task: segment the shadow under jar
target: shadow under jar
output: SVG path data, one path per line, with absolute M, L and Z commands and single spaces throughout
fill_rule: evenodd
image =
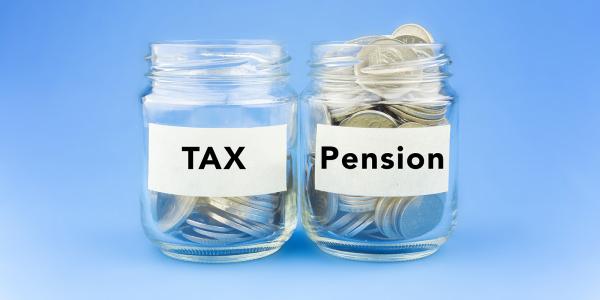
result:
M 305 121 L 302 126 L 301 151 L 306 171 L 300 183 L 303 223 L 311 239 L 326 253 L 349 259 L 372 261 L 399 261 L 417 259 L 433 254 L 446 241 L 454 226 L 456 210 L 456 158 L 457 112 L 456 103 L 445 82 L 447 75 L 444 68 L 449 62 L 440 44 L 406 44 L 385 39 L 381 41 L 361 41 L 322 43 L 313 45 L 311 64 L 312 82 L 300 97 L 301 117 Z
M 166 255 L 178 259 L 201 262 L 230 262 L 250 260 L 266 256 L 277 251 L 290 236 L 296 225 L 297 213 L 294 181 L 295 167 L 294 150 L 296 137 L 296 93 L 288 86 L 286 66 L 290 58 L 278 43 L 261 40 L 227 40 L 223 41 L 189 41 L 156 43 L 151 45 L 151 87 L 142 100 L 145 140 L 145 178 L 141 200 L 143 225 L 146 234 Z

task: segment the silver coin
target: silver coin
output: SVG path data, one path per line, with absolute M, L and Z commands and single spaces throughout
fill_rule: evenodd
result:
M 340 124 L 340 126 L 352 127 L 371 128 L 393 128 L 398 127 L 398 124 L 394 118 L 382 112 L 373 110 L 366 110 L 354 114 L 351 116 L 343 120 Z
M 385 36 L 375 35 L 371 36 L 364 36 L 357 38 L 351 40 L 346 42 L 347 43 L 354 44 L 367 45 L 377 40 L 383 39 L 387 38 Z
M 445 111 L 431 112 L 425 112 L 420 110 L 416 110 L 406 106 L 402 105 L 393 105 L 389 108 L 394 108 L 394 109 L 410 115 L 416 118 L 428 120 L 439 120 L 445 117 Z
M 227 197 L 228 200 L 239 205 L 238 207 L 256 214 L 274 214 L 275 210 L 271 207 L 266 207 L 260 204 L 267 204 L 270 202 L 256 201 L 252 201 L 250 197 Z
M 194 231 L 191 226 L 186 226 L 181 229 L 181 235 L 186 239 L 192 242 L 202 244 L 211 244 L 209 245 L 223 244 L 223 242 L 218 240 L 201 236 Z
M 394 37 L 394 39 L 399 41 L 405 44 L 423 44 L 427 43 L 426 41 L 416 36 L 408 35 L 402 35 Z
M 231 227 L 236 230 L 243 232 L 255 237 L 263 237 L 269 235 L 275 231 L 275 226 L 267 226 L 264 224 L 258 224 L 243 220 L 225 212 L 208 211 L 206 214 L 211 218 L 216 221 L 224 225 Z
M 353 237 L 359 233 L 365 228 L 369 226 L 373 221 L 373 217 L 369 214 L 364 214 L 359 218 L 355 221 L 350 224 L 340 231 L 340 234 L 349 237 Z
M 273 213 L 268 213 L 259 210 L 253 209 L 248 206 L 243 205 L 233 200 L 226 198 L 214 197 L 209 198 L 209 203 L 214 207 L 231 214 L 234 215 L 243 220 L 249 220 L 258 222 L 263 223 L 272 223 L 274 218 Z
M 403 210 L 407 203 L 408 203 L 416 197 L 412 196 L 410 197 L 396 197 L 400 199 L 398 202 L 394 207 L 391 213 L 392 222 L 391 225 L 392 226 L 394 231 L 398 237 L 403 236 L 401 230 L 399 229 L 400 227 L 400 218 L 402 210 Z
M 332 223 L 328 225 L 328 229 L 333 232 L 338 232 L 341 228 L 346 226 L 353 222 L 355 220 L 359 218 L 360 218 L 361 214 L 357 214 L 347 213 L 348 214 L 344 214 L 336 220 L 332 222 Z
M 399 41 L 386 38 L 384 39 L 377 40 L 368 45 L 364 46 L 358 54 L 356 58 L 360 61 L 355 66 L 355 75 L 359 77 L 369 74 L 362 73 L 362 69 L 374 65 L 387 65 L 396 64 L 401 62 L 415 60 L 419 58 L 412 47 L 408 47 Z M 359 79 L 358 83 L 364 87 L 364 86 Z M 377 94 L 377 90 L 371 91 Z
M 163 232 L 167 232 L 175 228 L 184 222 L 188 216 L 192 213 L 198 197 L 169 195 L 170 194 L 158 193 L 156 199 L 157 203 L 156 205 L 157 227 Z
M 377 197 L 365 197 L 342 195 L 338 195 L 339 203 L 339 209 L 340 211 L 356 213 L 363 213 L 370 212 L 374 211 L 377 203 L 378 199 Z
M 420 25 L 411 23 L 402 25 L 395 29 L 391 36 L 393 38 L 397 38 L 403 36 L 412 36 L 417 38 L 428 44 L 434 43 L 434 40 L 430 33 L 423 27 Z
M 378 202 L 375 209 L 374 216 L 374 222 L 379 231 L 381 232 L 384 225 L 384 216 L 387 209 L 390 204 L 390 201 L 388 201 L 384 198 L 383 198 L 378 201 Z
M 438 125 L 442 123 L 447 119 L 444 118 L 431 120 L 417 117 L 407 113 L 392 106 L 389 106 L 388 109 L 394 113 L 398 118 L 405 122 L 414 122 L 429 126 Z
M 340 202 L 339 207 L 339 211 L 353 213 L 365 213 L 374 211 L 374 207 L 366 205 L 355 205 L 341 204 Z
M 440 113 L 446 113 L 447 111 L 447 104 L 438 103 L 438 104 L 419 103 L 411 104 L 407 103 L 403 103 L 403 107 L 404 106 L 413 110 L 431 114 Z
M 215 232 L 198 228 L 194 227 L 193 226 L 193 230 L 200 235 L 215 239 L 222 240 L 232 240 L 247 239 L 248 235 L 245 233 L 227 233 Z
M 389 204 L 386 208 L 385 212 L 383 214 L 383 219 L 381 229 L 381 233 L 390 238 L 395 238 L 397 239 L 402 238 L 402 235 L 398 232 L 394 226 L 394 220 L 396 217 L 394 214 L 396 207 L 404 205 L 404 198 L 400 197 L 396 197 L 392 198 L 388 198 L 384 200 L 389 202 Z
M 226 240 L 221 240 L 208 237 L 201 234 L 195 231 L 195 228 L 189 226 L 181 229 L 181 235 L 188 240 L 195 243 L 204 244 L 209 244 L 213 245 L 218 244 L 223 244 L 236 243 L 245 242 L 254 239 L 250 236 L 241 237 L 237 238 L 233 238 Z
M 226 227 L 213 224 L 212 224 L 204 218 L 198 213 L 193 213 L 195 214 L 190 215 L 186 221 L 186 223 L 194 227 L 209 230 L 214 232 L 218 232 L 227 233 L 232 231 L 231 227 Z
M 399 221 L 399 229 L 404 237 L 408 239 L 420 236 L 430 231 L 436 227 L 442 219 L 444 208 L 444 203 L 440 196 L 421 196 L 413 198 L 403 209 Z
M 348 233 L 349 238 L 350 237 L 353 237 L 359 234 L 360 234 L 367 228 L 373 224 L 374 220 L 372 215 L 369 215 L 369 217 L 365 222 L 358 226 L 352 231 Z
M 325 225 L 332 221 L 338 211 L 338 198 L 333 194 L 316 190 L 314 183 L 314 161 L 310 165 L 310 170 L 308 176 L 307 188 L 308 204 L 313 217 L 321 224 Z
M 336 118 L 345 117 L 354 113 L 371 108 L 373 106 L 369 104 L 358 104 L 350 102 L 346 103 L 335 103 L 337 104 L 330 103 L 328 106 L 329 112 L 332 118 Z
M 421 123 L 411 122 L 405 122 L 400 125 L 399 128 L 416 128 L 427 127 L 427 125 L 419 124 Z
M 272 211 L 276 211 L 280 207 L 282 200 L 282 193 L 277 193 L 273 194 L 258 195 L 249 197 L 249 204 L 255 207 L 259 207 L 272 210 Z

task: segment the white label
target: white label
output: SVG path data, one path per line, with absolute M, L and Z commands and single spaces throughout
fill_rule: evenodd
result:
M 449 163 L 450 125 L 415 128 L 361 128 L 334 126 L 318 124 L 316 136 L 316 163 L 315 186 L 317 190 L 334 193 L 367 196 L 411 196 L 448 192 Z
M 200 128 L 169 126 L 150 123 L 148 127 L 148 189 L 171 194 L 194 196 L 247 196 L 273 193 L 286 190 L 287 132 L 287 125 L 246 128 Z

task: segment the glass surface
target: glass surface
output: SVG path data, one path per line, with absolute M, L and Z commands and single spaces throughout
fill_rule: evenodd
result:
M 437 44 L 386 45 L 378 48 L 372 45 L 340 43 L 321 43 L 313 45 L 312 68 L 312 81 L 302 94 L 300 103 L 302 124 L 301 153 L 305 171 L 301 179 L 302 221 L 310 237 L 324 252 L 347 259 L 378 261 L 395 261 L 415 259 L 432 254 L 446 241 L 455 224 L 456 205 L 458 113 L 457 104 L 445 81 L 448 75 L 444 68 L 450 61 L 444 54 L 442 46 Z M 392 127 L 396 129 L 450 125 L 451 130 L 448 192 L 400 197 L 393 196 L 379 197 L 330 193 L 315 189 L 315 156 L 317 124 L 371 128 Z M 360 115 L 371 114 L 378 122 L 360 122 Z M 394 61 L 394 57 L 405 57 L 399 60 Z
M 187 41 L 152 44 L 152 70 L 149 76 L 152 80 L 152 87 L 142 100 L 146 146 L 144 150 L 146 161 L 141 201 L 142 205 L 142 221 L 146 234 L 166 255 L 179 259 L 203 262 L 228 262 L 249 260 L 266 256 L 277 251 L 290 236 L 297 222 L 295 174 L 296 118 L 297 110 L 295 93 L 288 87 L 285 65 L 290 59 L 280 46 L 270 41 Z M 185 127 L 206 128 L 246 128 L 287 124 L 287 187 L 285 191 L 271 194 L 236 197 L 199 197 L 161 193 L 147 189 L 148 123 Z

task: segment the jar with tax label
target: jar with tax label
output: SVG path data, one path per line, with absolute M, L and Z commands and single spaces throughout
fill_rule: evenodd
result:
M 405 24 L 389 35 L 361 37 L 350 41 L 317 43 L 313 45 L 311 62 L 312 82 L 304 92 L 300 100 L 302 124 L 301 151 L 305 172 L 300 184 L 303 223 L 311 239 L 326 253 L 349 259 L 371 261 L 400 261 L 421 258 L 434 253 L 445 243 L 455 224 L 456 202 L 456 172 L 457 104 L 446 83 L 448 59 L 442 45 L 435 43 L 431 35 L 422 27 L 416 24 Z
M 141 199 L 143 227 L 150 240 L 157 245 L 164 254 L 177 259 L 201 262 L 232 262 L 256 259 L 276 252 L 290 236 L 296 224 L 295 152 L 297 103 L 295 94 L 288 84 L 287 62 L 291 59 L 280 44 L 266 40 L 227 40 L 223 41 L 180 41 L 155 43 L 151 45 L 151 69 L 149 76 L 152 84 L 142 101 L 145 143 L 145 174 Z

